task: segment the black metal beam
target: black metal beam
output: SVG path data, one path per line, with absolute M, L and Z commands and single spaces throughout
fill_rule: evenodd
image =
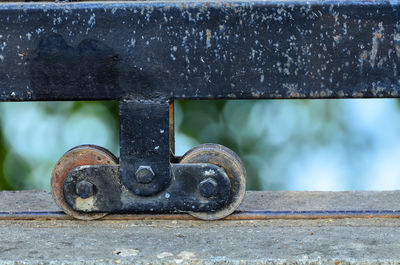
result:
M 198 99 L 215 98 L 223 99 L 270 98 L 398 97 L 400 93 L 400 34 L 399 1 L 269 1 L 247 2 L 228 1 L 194 2 L 172 1 L 156 2 L 28 3 L 0 3 L 0 101 L 46 100 L 120 99 L 127 96 L 134 98 Z

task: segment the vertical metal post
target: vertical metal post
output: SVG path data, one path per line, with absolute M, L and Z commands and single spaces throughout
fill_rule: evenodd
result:
M 175 120 L 174 107 L 174 103 L 172 100 L 169 104 L 169 135 L 171 155 L 175 155 Z
M 132 192 L 138 195 L 149 196 L 161 191 L 169 184 L 171 176 L 170 171 L 170 105 L 168 99 L 146 100 L 124 100 L 120 100 L 120 149 L 120 175 L 122 183 Z

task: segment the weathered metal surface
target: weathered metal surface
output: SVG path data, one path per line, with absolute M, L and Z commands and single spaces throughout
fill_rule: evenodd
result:
M 88 220 L 102 218 L 106 213 L 85 213 L 76 211 L 66 202 L 64 190 L 65 181 L 70 171 L 77 167 L 85 165 L 114 165 L 118 164 L 118 159 L 111 153 L 107 150 L 98 146 L 92 145 L 80 145 L 66 152 L 63 156 L 57 163 L 52 173 L 51 180 L 51 189 L 53 197 L 58 206 L 66 213 L 76 218 Z M 74 195 L 76 191 L 76 187 L 74 185 Z
M 135 2 L 31 3 L 0 3 L 0 101 L 35 100 L 118 99 L 125 97 L 180 99 L 197 98 L 307 98 L 360 97 L 398 97 L 400 90 L 399 72 L 400 40 L 399 1 L 312 1 L 231 1 L 189 2 L 183 1 Z
M 86 166 L 78 167 L 72 170 L 65 179 L 63 188 L 64 190 L 65 201 L 75 210 L 81 212 L 153 212 L 157 213 L 174 212 L 203 212 L 208 211 L 212 212 L 222 208 L 226 205 L 231 194 L 231 184 L 229 179 L 224 170 L 217 166 L 210 164 L 172 164 L 173 182 L 161 192 L 154 196 L 137 196 L 128 191 L 120 182 L 119 170 L 119 166 Z M 217 184 L 217 191 L 215 195 L 206 198 L 199 193 L 199 186 L 202 181 L 211 177 Z M 96 191 L 93 196 L 84 199 L 77 195 L 75 191 L 76 184 L 82 181 L 87 181 L 93 184 Z
M 226 204 L 215 211 L 203 212 L 198 212 L 194 211 L 190 214 L 195 217 L 205 220 L 213 220 L 220 219 L 229 215 L 234 212 L 243 200 L 245 195 L 246 183 L 246 170 L 240 158 L 231 150 L 221 145 L 215 144 L 203 144 L 195 147 L 185 153 L 180 162 L 180 163 L 189 165 L 193 163 L 206 163 L 213 164 L 222 169 L 228 177 L 230 181 L 230 193 Z

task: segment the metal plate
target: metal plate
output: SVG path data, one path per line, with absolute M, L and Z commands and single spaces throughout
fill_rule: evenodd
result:
M 229 198 L 231 188 L 229 179 L 224 170 L 219 167 L 212 164 L 173 164 L 171 168 L 174 175 L 174 179 L 168 187 L 163 191 L 153 196 L 138 196 L 128 191 L 119 181 L 119 166 L 86 166 L 78 167 L 71 171 L 64 182 L 64 194 L 66 202 L 77 211 L 90 212 L 153 212 L 158 213 L 165 212 L 214 211 L 224 206 Z M 208 198 L 202 196 L 199 192 L 199 183 L 207 178 L 213 178 L 219 186 L 216 195 Z M 88 181 L 94 185 L 95 192 L 93 196 L 85 199 L 80 198 L 76 193 L 76 184 L 83 180 Z

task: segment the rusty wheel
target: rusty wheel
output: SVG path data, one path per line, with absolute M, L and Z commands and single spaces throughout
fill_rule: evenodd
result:
M 68 205 L 64 198 L 64 194 L 63 187 L 65 178 L 71 170 L 79 166 L 88 165 L 105 165 L 107 164 L 114 165 L 118 164 L 118 160 L 111 152 L 104 148 L 94 145 L 80 145 L 66 152 L 60 160 L 59 160 L 52 173 L 51 180 L 51 191 L 54 199 L 58 206 L 67 214 L 75 218 L 83 220 L 92 220 L 104 217 L 108 213 L 86 213 L 75 211 L 72 207 Z
M 246 171 L 239 157 L 231 150 L 221 145 L 215 144 L 202 144 L 188 151 L 181 159 L 180 163 L 207 163 L 214 164 L 224 169 L 231 182 L 231 194 L 227 203 L 223 208 L 213 212 L 191 212 L 190 215 L 203 220 L 214 220 L 223 218 L 231 214 L 239 206 L 243 199 L 245 194 L 246 178 Z

